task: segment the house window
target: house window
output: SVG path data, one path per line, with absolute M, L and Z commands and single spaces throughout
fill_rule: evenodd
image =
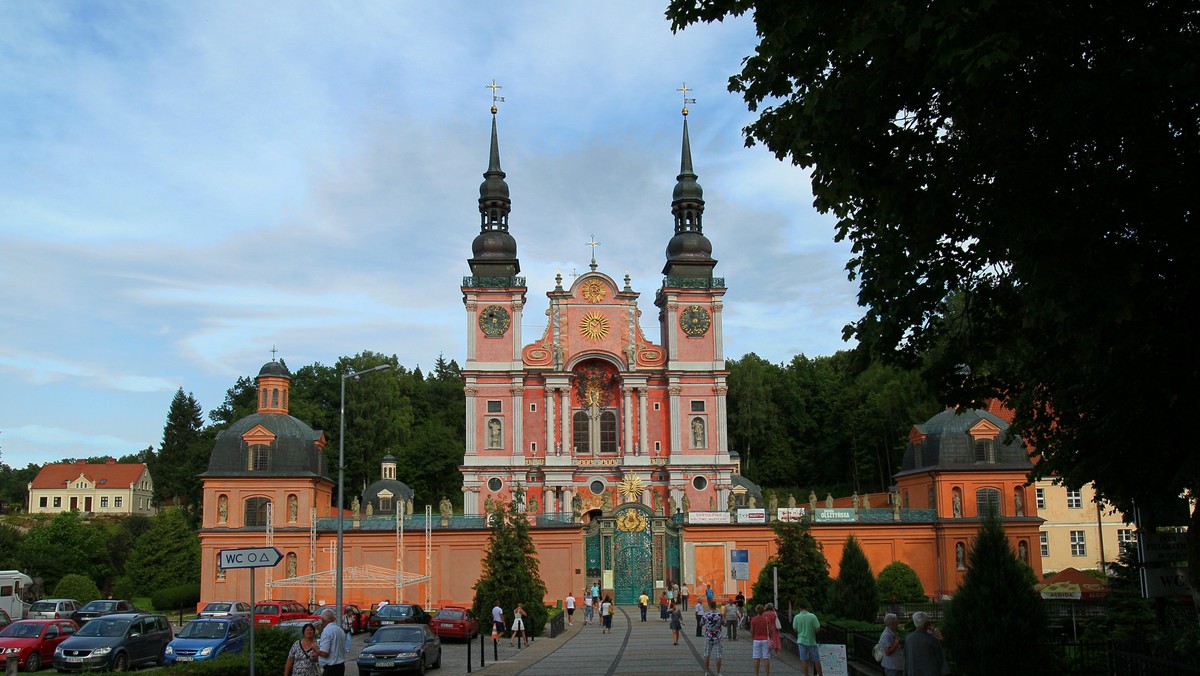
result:
M 1070 530 L 1071 554 L 1074 557 L 1083 557 L 1087 555 L 1086 541 L 1085 536 L 1085 531 L 1079 530 Z
M 583 411 L 578 411 L 573 416 L 573 443 L 576 453 L 585 454 L 589 453 L 590 449 L 588 441 L 588 430 L 589 430 L 587 413 Z
M 48 507 L 48 498 L 44 496 L 39 498 L 39 507 L 44 508 Z
M 268 498 L 257 497 L 259 498 L 250 498 L 245 501 L 244 524 L 247 527 L 265 527 L 268 523 L 268 515 L 271 503 Z
M 530 406 L 530 412 L 536 412 L 537 410 L 537 404 L 535 403 L 531 403 Z
M 1044 531 L 1039 533 L 1041 557 L 1048 557 L 1050 553 L 1048 533 Z
M 605 453 L 617 453 L 617 420 L 615 412 L 611 411 L 605 411 L 600 414 L 600 452 Z
M 487 400 L 487 413 L 502 413 L 502 402 L 499 400 Z
M 108 508 L 109 504 L 109 498 L 106 496 L 100 498 L 100 507 L 103 508 Z
M 690 402 L 691 406 L 691 412 L 698 413 L 705 411 L 705 402 L 702 400 L 695 400 Z
M 1067 490 L 1067 507 L 1073 509 L 1082 509 L 1082 499 L 1080 490 Z
M 1046 509 L 1045 492 L 1043 488 L 1036 488 L 1036 505 L 1039 510 L 1043 510 Z
M 266 444 L 253 444 L 248 447 L 249 460 L 248 467 L 250 471 L 268 471 L 270 468 L 270 446 Z
M 982 516 L 989 514 L 1000 515 L 1000 493 L 999 489 L 986 488 L 976 491 L 977 515 Z
M 122 508 L 123 504 L 123 498 L 119 496 L 114 497 L 114 508 Z
M 62 502 L 62 498 L 57 496 L 53 498 L 53 507 L 56 508 L 61 508 Z
M 978 439 L 974 441 L 975 461 L 978 463 L 995 463 L 994 444 L 994 439 Z
M 1127 545 L 1131 545 L 1136 543 L 1136 538 L 1132 529 L 1117 529 L 1117 542 L 1123 547 Z

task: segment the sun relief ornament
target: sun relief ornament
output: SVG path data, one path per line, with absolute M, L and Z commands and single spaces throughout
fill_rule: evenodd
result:
M 609 327 L 608 319 L 596 312 L 592 312 L 585 315 L 580 321 L 580 331 L 583 337 L 588 340 L 596 343 L 606 337 Z
M 597 303 L 604 299 L 605 293 L 605 287 L 604 283 L 595 279 L 584 282 L 581 293 L 583 298 L 590 303 Z
M 619 490 L 624 500 L 628 502 L 638 500 L 645 489 L 645 485 L 639 476 L 630 474 L 625 476 L 619 486 Z

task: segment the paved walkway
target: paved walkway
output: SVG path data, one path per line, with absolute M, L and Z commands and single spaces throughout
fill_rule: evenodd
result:
M 684 625 L 679 645 L 673 645 L 667 622 L 658 619 L 656 611 L 646 623 L 639 622 L 637 606 L 617 607 L 611 634 L 602 634 L 598 624 L 583 625 L 579 610 L 573 627 L 554 639 L 540 638 L 525 648 L 502 656 L 499 662 L 489 662 L 483 671 L 489 676 L 513 675 L 528 676 L 586 676 L 686 674 L 703 675 L 703 639 L 695 637 L 695 612 L 684 613 Z M 721 671 L 722 676 L 754 674 L 749 631 L 740 631 L 738 641 L 723 640 L 724 653 Z M 782 651 L 771 662 L 771 676 L 795 676 L 803 674 L 797 655 Z M 716 659 L 710 662 L 712 673 L 716 674 Z M 765 676 L 765 664 L 760 670 L 760 676 Z

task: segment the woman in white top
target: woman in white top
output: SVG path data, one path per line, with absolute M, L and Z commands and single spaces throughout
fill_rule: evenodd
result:
M 519 636 L 526 644 L 528 641 L 525 633 L 524 618 L 526 614 L 522 604 L 517 604 L 514 613 L 514 618 L 512 626 L 512 632 L 510 635 L 510 646 L 514 645 L 514 639 Z
M 602 621 L 603 633 L 611 633 L 612 619 L 612 603 L 609 597 L 606 596 L 600 606 L 601 617 Z

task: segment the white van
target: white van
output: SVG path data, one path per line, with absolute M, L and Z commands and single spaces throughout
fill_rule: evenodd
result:
M 0 608 L 6 611 L 9 616 L 15 620 L 24 618 L 29 605 L 32 583 L 32 578 L 16 570 L 1 570 L 0 575 Z

